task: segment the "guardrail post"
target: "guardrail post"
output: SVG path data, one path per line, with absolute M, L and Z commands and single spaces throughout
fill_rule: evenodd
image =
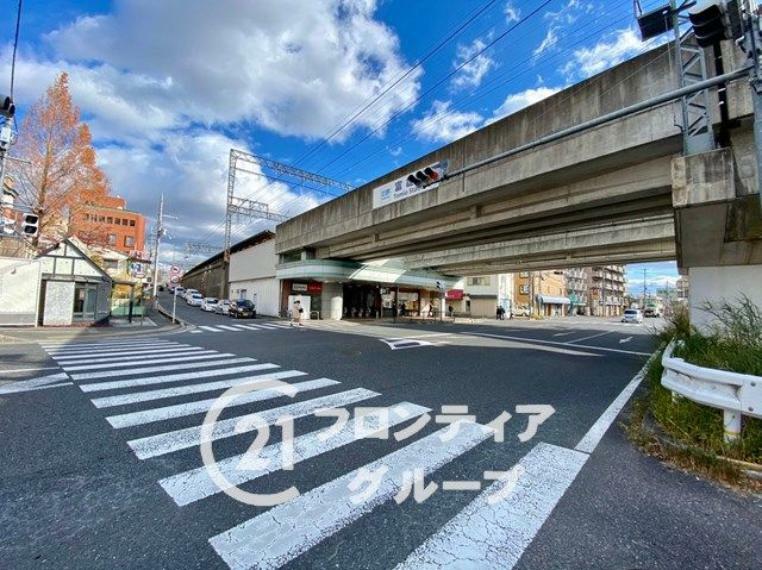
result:
M 729 443 L 736 441 L 740 435 L 741 429 L 741 414 L 735 411 L 734 410 L 723 410 L 724 442 Z

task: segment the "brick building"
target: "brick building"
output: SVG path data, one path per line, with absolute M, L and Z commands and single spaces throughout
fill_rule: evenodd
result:
M 145 220 L 143 214 L 126 210 L 126 200 L 118 196 L 103 195 L 97 198 L 97 202 L 84 206 L 78 210 L 71 222 L 71 230 L 89 245 L 99 245 L 125 254 L 131 257 L 142 258 L 146 257 L 143 253 L 145 246 Z

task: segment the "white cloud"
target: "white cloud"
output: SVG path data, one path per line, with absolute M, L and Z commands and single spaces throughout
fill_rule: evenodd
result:
M 533 56 L 537 57 L 554 47 L 558 41 L 557 28 L 554 26 L 550 26 L 545 36 L 540 44 L 533 52 Z
M 307 3 L 296 0 L 282 0 L 272 3 L 231 0 L 212 9 L 204 0 L 133 0 L 117 3 L 114 13 L 82 18 L 47 35 L 48 44 L 59 59 L 89 70 L 103 86 L 113 107 L 136 106 L 137 102 L 172 116 L 166 120 L 208 124 L 250 121 L 281 134 L 320 138 L 345 117 L 348 109 L 356 108 L 408 67 L 399 52 L 399 40 L 393 31 L 374 18 L 375 2 L 371 0 L 317 0 Z M 420 68 L 357 121 L 359 128 L 383 121 L 415 99 L 419 89 Z M 117 107 L 110 113 L 124 112 Z
M 510 23 L 519 21 L 521 14 L 520 9 L 514 6 L 513 2 L 509 0 L 506 4 L 504 8 L 504 12 L 507 22 Z
M 496 62 L 485 53 L 477 54 L 485 48 L 486 44 L 479 37 L 468 45 L 457 45 L 456 58 L 452 66 L 456 68 L 466 62 L 454 77 L 451 84 L 454 88 L 477 87 L 481 84 L 483 78 L 490 70 L 496 66 Z
M 463 137 L 477 129 L 483 124 L 483 117 L 475 112 L 465 112 L 450 109 L 451 101 L 434 101 L 431 108 L 422 118 L 412 121 L 411 125 L 418 138 L 434 142 L 447 143 Z
M 541 86 L 536 88 L 531 88 L 521 92 L 508 95 L 501 105 L 494 111 L 493 117 L 489 122 L 493 122 L 540 101 L 557 93 L 561 89 Z
M 581 77 L 585 78 L 599 73 L 628 59 L 649 48 L 651 44 L 642 41 L 633 29 L 627 28 L 615 32 L 602 39 L 592 47 L 575 50 L 572 59 L 561 69 L 568 78 Z

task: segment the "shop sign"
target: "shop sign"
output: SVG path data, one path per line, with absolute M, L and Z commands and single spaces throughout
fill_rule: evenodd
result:
M 460 289 L 451 289 L 453 290 L 448 290 L 446 293 L 446 299 L 449 300 L 462 300 L 464 297 L 464 291 Z
M 322 289 L 322 283 L 320 282 L 310 282 L 307 286 L 307 291 L 310 293 L 321 293 Z
M 308 284 L 304 283 L 293 283 L 291 288 L 293 292 L 307 292 L 308 290 Z

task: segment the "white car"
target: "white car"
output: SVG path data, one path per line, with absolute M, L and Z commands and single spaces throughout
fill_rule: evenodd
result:
M 200 307 L 203 303 L 203 296 L 199 293 L 193 293 L 186 297 L 186 301 L 187 305 L 192 306 L 196 306 Z
M 622 322 L 627 323 L 633 323 L 637 324 L 643 322 L 643 315 L 641 311 L 637 309 L 626 309 L 622 318 Z
M 219 302 L 217 298 L 211 297 L 204 298 L 200 307 L 202 311 L 210 312 L 214 312 Z
M 190 299 L 190 297 L 194 294 L 200 294 L 199 290 L 193 289 L 186 289 L 184 293 L 184 296 L 186 301 Z
M 214 312 L 218 314 L 228 315 L 230 307 L 230 300 L 220 300 L 215 307 Z

